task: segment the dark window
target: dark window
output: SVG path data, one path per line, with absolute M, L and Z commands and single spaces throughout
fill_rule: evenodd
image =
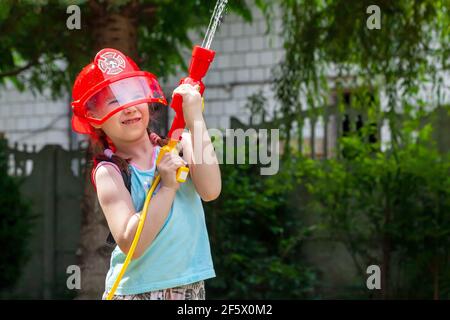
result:
M 346 111 L 343 116 L 342 121 L 342 136 L 348 136 L 350 132 L 355 131 L 360 133 L 365 124 L 364 115 L 364 106 L 358 106 L 357 110 L 353 109 L 353 112 Z M 343 101 L 347 110 L 350 110 L 352 107 L 352 92 L 344 92 L 342 96 Z M 377 138 L 377 123 L 371 123 L 370 125 L 373 129 L 370 134 L 368 138 L 368 143 L 376 143 L 378 139 Z M 370 101 L 373 102 L 376 100 L 372 92 L 370 95 Z

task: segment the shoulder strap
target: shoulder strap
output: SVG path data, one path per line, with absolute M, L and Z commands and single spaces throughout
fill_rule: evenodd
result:
M 121 170 L 122 177 L 124 181 L 124 183 L 127 189 L 130 193 L 131 195 L 131 175 L 127 172 L 123 170 Z

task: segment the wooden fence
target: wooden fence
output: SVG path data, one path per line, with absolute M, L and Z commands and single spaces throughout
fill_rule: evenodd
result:
M 66 271 L 68 266 L 77 264 L 77 250 L 79 242 L 81 218 L 81 211 L 80 204 L 83 187 L 84 148 L 80 145 L 76 150 L 65 150 L 57 145 L 47 145 L 37 152 L 35 147 L 30 147 L 26 145 L 20 146 L 16 144 L 9 152 L 9 174 L 19 177 L 24 177 L 21 191 L 24 196 L 31 201 L 33 213 L 37 216 L 34 225 L 32 236 L 29 242 L 30 257 L 15 288 L 7 293 L 2 293 L 2 297 L 6 298 L 35 299 L 60 299 L 72 297 L 75 293 L 67 288 L 66 282 L 69 275 Z

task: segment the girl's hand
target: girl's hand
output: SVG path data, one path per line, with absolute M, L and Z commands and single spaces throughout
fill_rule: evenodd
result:
M 203 119 L 202 112 L 202 99 L 201 95 L 199 91 L 200 87 L 199 85 L 193 86 L 189 84 L 181 84 L 174 90 L 174 94 L 176 93 L 181 95 L 183 99 L 183 113 L 186 124 L 188 128 L 191 128 L 196 121 L 200 121 Z
M 168 151 L 162 158 L 157 166 L 157 169 L 161 176 L 161 185 L 173 189 L 178 190 L 179 184 L 176 179 L 176 172 L 178 168 L 186 165 L 186 163 L 181 157 L 174 153 Z

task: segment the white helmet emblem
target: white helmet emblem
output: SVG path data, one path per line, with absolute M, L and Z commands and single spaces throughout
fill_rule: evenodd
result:
M 98 66 L 101 70 L 102 72 L 107 74 L 110 75 L 115 75 L 121 73 L 125 68 L 125 61 L 121 55 L 117 53 L 113 52 L 107 52 L 101 55 L 101 59 L 98 60 Z

